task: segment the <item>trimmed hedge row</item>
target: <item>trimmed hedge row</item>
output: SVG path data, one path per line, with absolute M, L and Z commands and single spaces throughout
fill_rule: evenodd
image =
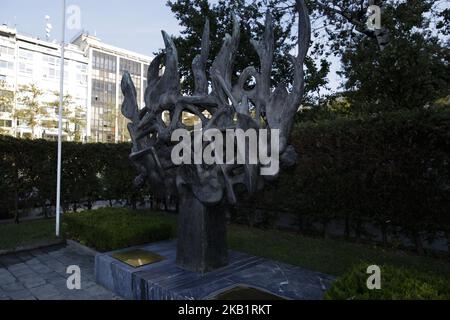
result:
M 256 210 L 262 211 L 267 224 L 271 224 L 276 218 L 272 212 L 286 212 L 295 214 L 301 229 L 308 230 L 308 224 L 321 223 L 325 236 L 328 224 L 335 219 L 345 220 L 346 234 L 356 234 L 357 238 L 364 231 L 362 226 L 366 220 L 379 226 L 383 233 L 383 241 L 387 239 L 386 230 L 390 225 L 400 226 L 403 230 L 415 243 L 418 250 L 422 250 L 420 231 L 428 231 L 431 237 L 437 230 L 450 231 L 450 111 L 437 111 L 427 110 L 391 113 L 359 119 L 343 119 L 301 124 L 295 129 L 292 141 L 299 155 L 298 163 L 295 168 L 283 172 L 279 179 L 267 186 L 264 191 L 245 200 L 236 213 L 236 219 L 251 220 Z
M 128 158 L 131 147 L 129 143 L 117 144 L 84 144 L 69 142 L 63 142 L 62 183 L 62 206 L 65 211 L 74 210 L 82 206 L 90 209 L 96 200 L 120 200 L 124 199 L 133 204 L 144 195 L 149 194 L 149 190 L 139 191 L 134 189 L 133 182 L 136 173 Z M 44 214 L 48 208 L 55 205 L 56 183 L 56 164 L 57 146 L 55 142 L 40 140 L 24 140 L 0 135 L 0 219 L 12 217 L 22 209 L 43 208 Z
M 367 263 L 363 263 L 356 266 L 344 275 L 335 281 L 330 288 L 325 294 L 324 299 L 329 300 L 450 300 L 450 282 L 448 279 L 406 268 L 401 268 L 388 265 L 380 266 L 380 289 L 369 290 L 367 286 L 367 280 L 370 275 L 366 271 L 371 264 Z
M 167 215 L 145 212 L 138 212 L 120 208 L 105 208 L 92 211 L 85 211 L 81 213 L 72 213 L 64 215 L 63 222 L 63 230 L 66 237 L 79 241 L 82 244 L 96 249 L 100 251 L 107 251 L 153 242 L 164 240 L 171 238 L 174 233 L 175 223 Z
M 418 251 L 422 251 L 421 232 L 426 230 L 430 236 L 439 231 L 445 231 L 450 236 L 450 111 L 440 110 L 423 110 L 384 114 L 358 119 L 339 119 L 317 123 L 304 123 L 295 128 L 292 141 L 299 155 L 299 161 L 295 168 L 283 171 L 280 178 L 269 184 L 264 191 L 252 197 L 246 198 L 233 216 L 237 220 L 245 221 L 256 210 L 262 211 L 266 223 L 273 223 L 278 216 L 272 212 L 287 212 L 296 215 L 299 224 L 306 230 L 309 223 L 322 223 L 325 236 L 328 224 L 335 219 L 345 220 L 346 234 L 361 235 L 364 231 L 362 226 L 366 220 L 377 224 L 383 232 L 383 239 L 387 238 L 386 231 L 391 225 L 400 226 L 407 235 L 414 240 Z M 81 144 L 68 142 L 63 144 L 63 158 L 62 197 L 64 210 L 75 209 L 82 205 L 89 209 L 96 200 L 126 199 L 131 204 L 144 197 L 152 194 L 151 190 L 135 190 L 132 185 L 136 173 L 128 158 L 131 146 L 127 143 L 121 144 Z M 56 143 L 40 140 L 20 140 L 0 135 L 0 218 L 10 217 L 21 208 L 48 207 L 55 203 Z

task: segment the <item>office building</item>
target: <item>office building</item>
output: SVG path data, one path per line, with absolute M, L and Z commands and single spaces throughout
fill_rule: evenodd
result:
M 120 114 L 120 108 L 123 98 L 120 88 L 121 79 L 124 72 L 129 71 L 136 86 L 139 102 L 143 105 L 143 90 L 146 86 L 146 72 L 152 58 L 103 43 L 96 37 L 81 32 L 70 44 L 66 45 L 65 56 L 64 89 L 65 95 L 63 133 L 65 140 L 80 140 L 86 142 L 106 142 L 111 143 L 130 140 L 126 127 L 128 121 Z M 0 25 L 0 133 L 25 138 L 57 139 L 60 67 L 61 48 L 59 44 L 38 39 L 20 34 L 14 29 Z

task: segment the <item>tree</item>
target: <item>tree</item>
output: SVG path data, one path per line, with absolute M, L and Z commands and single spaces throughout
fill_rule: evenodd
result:
M 11 90 L 10 89 L 7 85 L 7 84 L 4 80 L 0 80 L 0 112 L 7 112 L 9 113 L 13 111 L 14 97 L 15 99 L 15 92 Z
M 21 106 L 15 110 L 14 115 L 14 119 L 19 119 L 24 122 L 27 126 L 31 128 L 32 132 L 32 138 L 36 138 L 36 134 L 35 130 L 37 126 L 39 126 L 42 120 L 47 114 L 46 106 L 41 103 L 41 97 L 45 93 L 34 84 L 26 85 L 20 87 L 18 93 L 18 100 Z
M 351 105 L 351 112 L 373 112 L 403 108 L 421 108 L 449 94 L 449 77 L 448 62 L 449 58 L 448 41 L 448 32 L 449 11 L 445 6 L 445 1 L 439 0 L 332 0 L 328 1 L 310 1 L 309 6 L 313 13 L 312 17 L 316 39 L 314 46 L 316 53 L 334 54 L 340 57 L 342 62 L 344 83 L 343 87 L 346 91 L 343 95 Z M 381 29 L 372 29 L 367 26 L 369 15 L 368 9 L 371 4 L 381 7 Z M 280 9 L 288 11 L 294 1 L 290 1 Z
M 303 105 L 315 105 L 320 106 L 322 103 L 321 91 L 324 89 L 328 89 L 328 80 L 327 76 L 330 70 L 330 65 L 328 61 L 322 58 L 319 62 L 319 69 L 313 59 L 310 57 L 306 59 L 305 63 L 307 71 L 306 76 L 305 76 L 307 80 L 305 86 L 305 95 Z
M 78 106 L 74 104 L 73 97 L 69 94 L 65 94 L 63 100 L 63 130 L 68 136 L 72 141 L 82 141 L 83 137 L 82 135 L 83 129 L 86 125 L 85 112 L 83 106 Z M 59 113 L 60 99 L 60 95 L 58 91 L 54 91 L 53 94 L 56 99 L 47 104 L 50 107 L 54 108 L 57 115 Z
M 390 32 L 390 41 L 383 51 L 377 50 L 377 45 L 366 38 L 361 38 L 357 41 L 348 44 L 347 48 L 342 52 L 343 75 L 346 79 L 345 88 L 353 109 L 358 112 L 373 112 L 403 108 L 409 109 L 420 108 L 432 103 L 438 99 L 449 95 L 450 72 L 449 67 L 450 50 L 437 35 L 430 30 L 432 22 L 429 18 L 432 13 L 433 3 L 429 1 L 410 0 L 399 4 L 386 5 L 383 15 L 383 22 Z
M 320 93 L 327 88 L 329 68 L 328 57 L 333 54 L 341 59 L 345 93 L 341 95 L 352 106 L 350 112 L 373 112 L 403 108 L 415 108 L 422 107 L 448 95 L 449 72 L 448 67 L 448 31 L 449 10 L 444 8 L 445 1 L 425 0 L 331 0 L 306 2 L 312 14 L 313 31 L 316 37 L 311 55 L 306 61 L 306 86 L 304 103 L 308 106 L 327 108 L 326 98 Z M 191 67 L 193 59 L 199 52 L 204 18 L 209 17 L 212 34 L 210 56 L 215 55 L 220 47 L 220 39 L 231 29 L 230 11 L 236 11 L 242 21 L 248 21 L 240 29 L 243 40 L 240 46 L 234 70 L 234 76 L 241 73 L 243 68 L 248 65 L 258 66 L 257 56 L 248 38 L 261 36 L 260 20 L 267 8 L 274 12 L 276 47 L 275 60 L 272 78 L 274 87 L 281 82 L 289 82 L 286 76 L 290 74 L 287 58 L 295 38 L 292 34 L 295 27 L 296 13 L 294 0 L 257 0 L 253 1 L 235 0 L 220 0 L 216 5 L 210 5 L 207 0 L 180 0 L 167 2 L 184 29 L 181 36 L 175 39 L 180 58 L 180 66 L 184 91 L 188 93 L 192 91 L 194 80 Z M 367 24 L 370 16 L 369 5 L 375 5 L 381 7 L 381 29 L 369 28 Z
M 386 14 L 391 8 L 401 6 L 406 6 L 410 8 L 428 7 L 430 26 L 435 32 L 443 35 L 448 34 L 449 9 L 445 9 L 446 0 L 327 0 L 329 1 L 319 0 L 315 1 L 311 0 L 309 6 L 313 16 L 312 18 L 315 22 L 314 31 L 317 37 L 323 29 L 328 37 L 326 42 L 332 51 L 338 52 L 344 49 L 352 43 L 358 42 L 362 39 L 370 40 L 381 51 L 390 44 L 391 38 L 392 26 L 386 23 L 388 20 Z M 381 17 L 381 24 L 380 28 L 369 27 L 368 22 L 374 12 L 370 10 L 373 5 L 380 8 Z M 400 19 L 408 18 L 399 16 Z
M 194 86 L 194 77 L 192 71 L 193 58 L 200 53 L 200 47 L 205 19 L 209 18 L 209 26 L 211 33 L 210 39 L 211 43 L 207 64 L 211 65 L 211 57 L 217 56 L 226 33 L 230 34 L 232 29 L 232 11 L 241 19 L 240 34 L 241 42 L 238 50 L 233 73 L 234 79 L 248 66 L 259 68 L 259 59 L 250 39 L 261 38 L 264 32 L 264 25 L 263 20 L 267 10 L 271 11 L 274 19 L 274 31 L 275 41 L 274 64 L 272 72 L 272 84 L 274 88 L 282 82 L 287 83 L 292 83 L 292 69 L 289 57 L 296 44 L 296 36 L 292 35 L 295 24 L 295 17 L 297 12 L 294 6 L 289 10 L 280 10 L 281 5 L 287 1 L 279 0 L 258 0 L 254 1 L 234 0 L 219 0 L 217 4 L 212 5 L 206 0 L 179 0 L 166 2 L 183 28 L 181 36 L 174 39 L 179 55 L 180 70 L 183 81 L 182 90 L 186 93 L 192 93 Z M 329 63 L 325 60 L 321 61 L 318 67 L 310 58 L 307 64 L 307 87 L 312 91 L 316 92 L 321 87 L 326 85 L 326 78 L 329 68 Z
M 15 92 L 11 90 L 10 89 L 7 85 L 7 84 L 4 80 L 0 80 L 0 112 L 4 112 L 12 114 L 13 112 L 14 106 Z M 6 134 L 10 133 L 10 131 L 2 128 L 0 128 L 0 134 Z

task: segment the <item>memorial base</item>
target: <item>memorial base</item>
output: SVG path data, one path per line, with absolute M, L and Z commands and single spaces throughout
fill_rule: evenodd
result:
M 237 293 L 236 288 L 249 288 L 240 299 L 260 300 L 264 296 L 270 299 L 280 298 L 285 299 L 321 299 L 324 293 L 334 278 L 331 276 L 263 258 L 248 255 L 240 252 L 232 251 L 228 253 L 229 261 L 228 265 L 210 272 L 205 273 L 190 271 L 179 267 L 176 263 L 176 241 L 168 241 L 130 248 L 107 253 L 98 254 L 95 259 L 95 273 L 97 283 L 112 291 L 126 299 L 145 300 L 194 300 L 225 299 L 229 296 Z M 119 253 L 131 249 L 148 251 L 165 259 L 138 267 L 134 267 L 113 257 Z M 267 294 L 261 296 L 261 291 Z M 251 292 L 255 293 L 253 299 Z

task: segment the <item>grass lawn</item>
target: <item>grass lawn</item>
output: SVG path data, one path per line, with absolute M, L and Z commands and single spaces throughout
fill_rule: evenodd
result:
M 304 236 L 294 233 L 276 230 L 264 230 L 235 225 L 230 225 L 228 235 L 229 245 L 231 249 L 237 250 L 307 268 L 313 270 L 339 276 L 362 261 L 377 264 L 388 264 L 396 266 L 409 267 L 422 271 L 450 278 L 450 264 L 447 260 L 415 255 L 410 253 L 365 245 L 360 245 L 339 240 L 315 238 Z M 19 225 L 0 225 L 0 249 L 11 248 L 44 240 L 54 239 L 54 219 L 29 222 L 25 222 Z M 174 236 L 176 216 L 164 214 L 151 215 L 128 211 L 132 219 L 123 219 L 124 209 L 106 209 L 113 213 L 108 215 L 103 210 L 101 216 L 101 229 L 109 226 L 115 228 L 120 225 L 120 231 L 115 234 L 134 234 L 133 230 L 144 230 L 143 221 L 149 221 L 149 226 L 169 224 L 173 226 L 171 236 L 167 232 L 161 233 L 162 237 Z M 131 240 L 122 236 L 114 240 L 114 246 L 121 247 L 132 245 L 134 241 L 142 241 L 146 238 L 138 238 Z M 77 226 L 76 230 L 81 230 L 77 240 L 83 239 L 83 230 Z M 108 222 L 109 217 L 114 217 L 114 211 L 119 214 L 120 219 L 112 219 Z M 89 231 L 88 239 L 92 242 L 97 237 L 92 237 L 93 231 Z M 92 213 L 88 214 L 89 219 L 93 218 Z M 95 224 L 93 219 L 89 225 Z M 109 237 L 110 231 L 104 235 Z M 102 242 L 106 239 L 102 235 Z M 127 244 L 121 246 L 121 242 Z M 63 219 L 63 224 L 67 223 Z M 141 220 L 140 215 L 144 216 Z M 118 225 L 117 221 L 121 221 Z
M 367 262 L 380 265 L 387 264 L 403 267 L 410 267 L 421 271 L 433 273 L 450 279 L 450 264 L 448 260 L 416 255 L 407 252 L 348 242 L 341 240 L 315 238 L 304 236 L 294 233 L 276 230 L 261 230 L 243 226 L 231 225 L 229 229 L 229 246 L 233 249 L 303 267 L 313 270 L 339 276 L 361 262 Z
M 25 246 L 44 243 L 51 240 L 56 240 L 55 231 L 55 223 L 54 219 L 46 219 L 42 220 L 38 220 L 23 222 L 19 224 L 0 224 L 0 250 L 7 250 Z

